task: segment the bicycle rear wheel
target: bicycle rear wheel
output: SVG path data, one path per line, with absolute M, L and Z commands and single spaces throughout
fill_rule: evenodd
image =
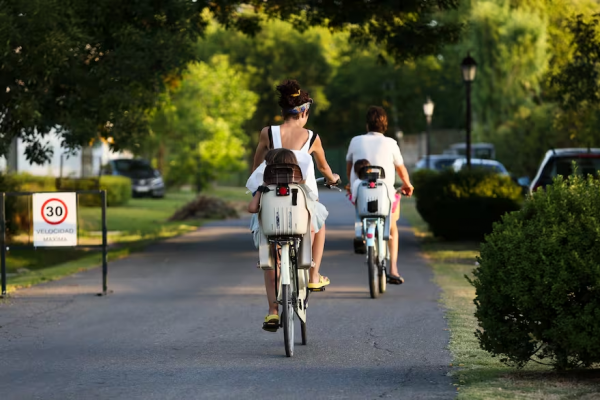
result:
M 286 356 L 291 357 L 293 356 L 294 348 L 294 312 L 292 300 L 292 291 L 289 284 L 284 284 L 281 289 L 282 291 L 282 320 L 284 335 L 284 341 Z
M 367 264 L 368 268 L 369 282 L 370 296 L 374 299 L 378 297 L 379 293 L 379 288 L 378 279 L 379 277 L 377 263 L 375 259 L 376 258 L 375 249 L 374 245 L 367 248 Z
M 306 323 L 305 323 L 301 321 L 301 329 L 302 341 L 302 345 L 306 345 L 307 343 L 307 338 Z
M 379 281 L 379 292 L 382 294 L 386 292 L 387 286 L 387 277 L 386 270 L 384 266 L 380 266 Z

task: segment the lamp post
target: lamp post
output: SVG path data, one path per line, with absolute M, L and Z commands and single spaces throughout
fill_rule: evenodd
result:
M 461 65 L 463 81 L 465 82 L 466 90 L 466 101 L 467 105 L 466 116 L 466 150 L 467 168 L 471 170 L 471 84 L 475 79 L 477 64 L 473 58 L 468 54 L 466 58 L 464 58 Z
M 426 117 L 427 122 L 426 143 L 426 168 L 430 170 L 430 162 L 431 148 L 430 144 L 431 128 L 432 117 L 434 109 L 434 104 L 428 96 L 426 103 L 423 104 L 423 110 Z

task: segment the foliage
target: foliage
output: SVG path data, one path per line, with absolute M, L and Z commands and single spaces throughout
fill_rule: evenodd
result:
M 456 172 L 449 170 L 438 172 L 426 170 L 420 170 L 414 174 L 413 181 L 417 203 L 417 209 L 422 217 L 427 223 L 434 236 L 441 237 L 449 240 L 472 239 L 481 239 L 486 234 L 491 232 L 493 223 L 499 221 L 502 215 L 508 212 L 518 210 L 522 199 L 521 188 L 508 177 L 475 168 L 471 171 L 463 170 Z
M 40 176 L 34 175 L 27 173 L 20 173 L 18 174 L 11 174 L 10 176 L 13 181 L 20 191 L 29 192 L 54 191 L 56 190 L 56 178 L 49 176 Z
M 213 56 L 210 61 L 191 64 L 178 86 L 171 88 L 164 98 L 164 106 L 154 113 L 152 121 L 153 136 L 140 151 L 151 158 L 156 157 L 159 168 L 164 175 L 169 186 L 194 182 L 199 191 L 218 176 L 238 171 L 245 168 L 246 138 L 241 126 L 254 112 L 257 95 L 246 89 L 245 75 L 230 68 L 227 56 Z
M 238 218 L 239 216 L 235 208 L 234 208 L 226 201 L 217 197 L 200 195 L 176 211 L 169 219 L 169 221 L 183 221 L 191 219 L 215 219 Z
M 258 32 L 260 22 L 267 16 L 289 20 L 299 29 L 325 24 L 331 29 L 350 29 L 352 38 L 359 42 L 374 41 L 399 60 L 433 52 L 443 43 L 457 39 L 459 27 L 451 24 L 431 23 L 434 14 L 455 8 L 458 0 L 416 0 L 400 2 L 355 0 L 341 3 L 306 1 L 300 8 L 296 1 L 250 1 L 254 12 L 237 1 L 221 0 L 208 3 L 194 0 L 134 1 L 99 0 L 92 2 L 81 0 L 33 0 L 24 2 L 19 0 L 0 0 L 0 37 L 2 60 L 0 64 L 0 133 L 0 154 L 6 154 L 10 141 L 20 136 L 26 144 L 26 158 L 37 163 L 45 163 L 53 150 L 44 144 L 43 138 L 54 130 L 62 137 L 64 149 L 76 149 L 99 137 L 106 139 L 112 136 L 115 149 L 139 147 L 148 135 L 149 111 L 155 107 L 166 87 L 176 82 L 187 64 L 195 59 L 194 43 L 204 32 L 207 22 L 205 10 L 210 10 L 222 25 L 251 34 Z
M 205 24 L 201 16 L 201 2 L 174 0 L 156 2 L 145 0 L 126 2 L 112 0 L 84 1 L 33 0 L 25 2 L 17 0 L 1 0 L 0 5 L 0 38 L 2 58 L 0 80 L 0 130 L 3 134 L 0 144 L 0 154 L 6 154 L 7 147 L 13 138 L 19 136 L 25 141 L 27 158 L 38 163 L 46 161 L 52 150 L 42 145 L 42 138 L 54 129 L 62 136 L 64 148 L 76 148 L 86 144 L 99 135 L 104 137 L 113 136 L 117 149 L 135 143 L 146 133 L 146 109 L 154 105 L 157 95 L 164 86 L 164 80 L 180 72 L 194 56 L 192 49 Z
M 280 123 L 281 119 L 275 87 L 282 79 L 292 77 L 298 80 L 314 99 L 309 127 L 320 134 L 326 149 L 344 145 L 355 135 L 364 132 L 365 120 L 364 114 L 370 105 L 379 105 L 386 108 L 390 117 L 389 131 L 393 133 L 398 128 L 406 132 L 413 132 L 425 129 L 425 118 L 422 118 L 422 105 L 429 94 L 437 102 L 436 115 L 433 121 L 434 127 L 461 128 L 464 120 L 462 111 L 464 88 L 459 76 L 458 66 L 461 61 L 453 54 L 432 56 L 395 65 L 392 58 L 379 56 L 380 49 L 373 45 L 357 46 L 350 40 L 350 32 L 332 32 L 321 27 L 311 27 L 301 32 L 294 30 L 292 23 L 277 21 L 262 21 L 254 38 L 236 32 L 228 31 L 214 24 L 208 26 L 206 38 L 200 41 L 198 48 L 200 58 L 207 61 L 216 54 L 228 54 L 232 67 L 243 72 L 248 78 L 248 87 L 260 96 L 253 118 L 245 124 L 252 147 L 257 143 L 259 130 L 265 126 Z
M 600 361 L 600 270 L 598 266 L 600 234 L 598 216 L 600 212 L 600 183 L 591 177 L 572 177 L 567 181 L 560 177 L 546 191 L 538 190 L 524 205 L 523 209 L 505 216 L 482 245 L 479 265 L 474 272 L 475 279 L 472 283 L 476 289 L 476 316 L 481 327 L 476 333 L 482 348 L 496 356 L 502 356 L 505 363 L 522 367 L 530 360 L 546 360 L 558 369 L 586 367 Z
M 580 14 L 570 19 L 568 28 L 572 36 L 573 55 L 564 67 L 552 79 L 552 83 L 560 88 L 561 100 L 566 106 L 575 108 L 583 102 L 600 104 L 600 14 L 596 14 L 588 21 Z
M 69 191 L 70 190 L 106 190 L 107 205 L 111 207 L 126 205 L 132 197 L 132 190 L 131 179 L 120 176 L 107 176 L 101 176 L 99 182 L 97 178 L 77 179 L 63 178 L 61 181 L 61 190 Z M 96 194 L 79 194 L 79 204 L 83 206 L 98 207 L 102 204 L 100 195 Z

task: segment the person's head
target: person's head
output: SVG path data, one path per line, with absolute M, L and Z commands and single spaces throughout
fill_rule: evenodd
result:
M 358 176 L 360 175 L 359 173 L 363 167 L 369 166 L 371 165 L 369 161 L 365 159 L 359 159 L 361 160 L 357 160 L 354 164 L 354 171 L 357 177 Z
M 288 149 L 281 148 L 277 149 L 269 150 L 265 156 L 265 161 L 267 165 L 276 164 L 293 164 L 298 165 L 297 159 L 294 153 Z
M 313 101 L 309 96 L 308 92 L 301 90 L 299 83 L 295 80 L 285 80 L 276 88 L 280 95 L 278 103 L 282 110 L 282 114 L 285 121 L 290 119 L 299 120 L 304 125 L 308 119 L 310 107 Z
M 368 110 L 366 115 L 367 125 L 367 130 L 370 132 L 375 132 L 386 133 L 388 125 L 388 120 L 387 115 L 385 111 L 382 107 L 375 106 L 371 106 Z

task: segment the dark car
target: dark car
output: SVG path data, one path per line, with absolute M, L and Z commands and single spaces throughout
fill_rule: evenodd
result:
M 453 163 L 458 159 L 464 157 L 460 155 L 448 155 L 444 154 L 442 155 L 430 155 L 430 160 L 429 169 L 439 171 L 452 168 Z M 427 169 L 427 157 L 423 157 L 417 162 L 415 166 L 415 170 Z
M 141 159 L 115 159 L 110 161 L 103 169 L 103 175 L 114 175 L 123 176 L 131 179 L 132 183 L 132 193 L 134 197 L 148 195 L 157 198 L 162 198 L 165 194 L 165 186 L 162 178 L 159 172 L 152 167 L 148 161 Z
M 591 149 L 579 148 L 568 148 L 562 149 L 548 150 L 539 168 L 535 178 L 532 181 L 530 187 L 530 194 L 539 188 L 552 184 L 554 178 L 559 175 L 567 177 L 573 174 L 573 161 L 575 163 L 578 173 L 585 176 L 589 174 L 596 175 L 600 169 L 600 149 L 596 148 Z

